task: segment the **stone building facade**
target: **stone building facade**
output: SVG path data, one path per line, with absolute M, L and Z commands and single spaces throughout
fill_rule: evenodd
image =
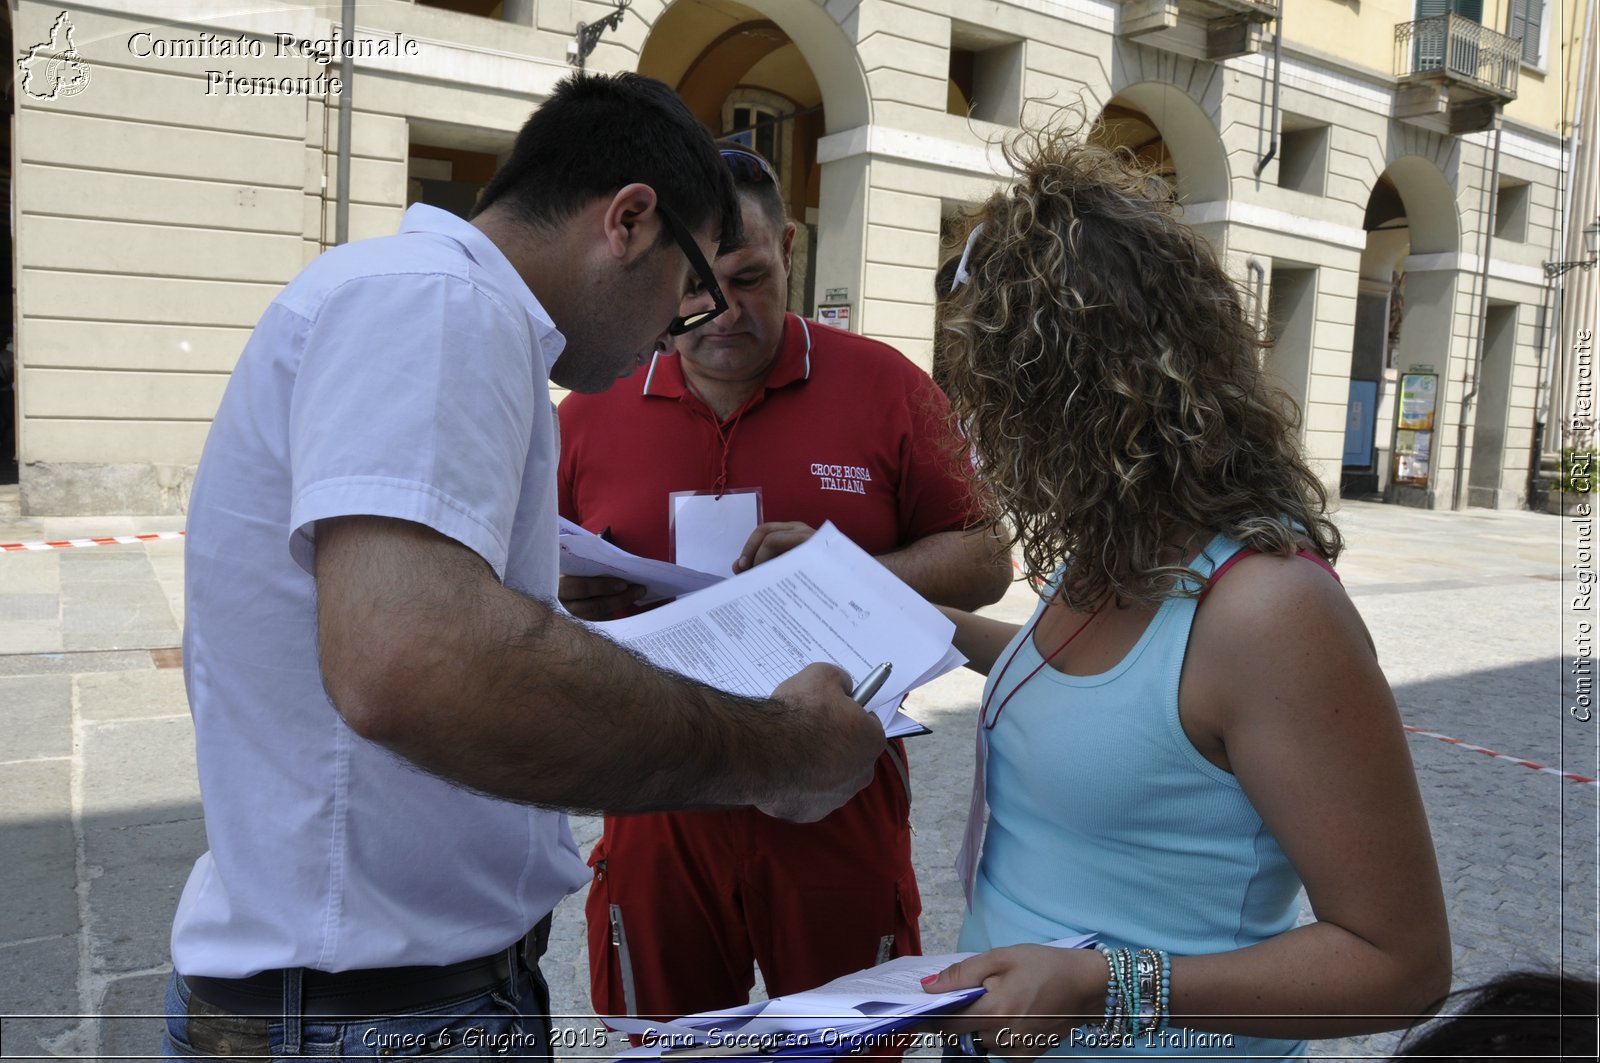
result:
M 465 210 L 534 104 L 581 58 L 589 70 L 635 69 L 670 82 L 712 130 L 745 138 L 774 157 L 802 232 L 792 303 L 894 344 L 926 365 L 932 355 L 934 270 L 960 231 L 960 210 L 992 192 L 1008 172 L 999 146 L 1019 127 L 1074 116 L 1087 135 L 1127 147 L 1161 170 L 1242 285 L 1273 345 L 1267 368 L 1303 408 L 1305 446 L 1331 488 L 1428 507 L 1522 505 L 1550 406 L 1551 355 L 1561 347 L 1542 261 L 1566 257 L 1563 234 L 1589 6 L 1580 0 L 826 0 L 363 0 L 348 46 L 340 38 L 340 5 L 251 0 L 12 0 L 9 29 L 17 62 L 10 154 L 14 279 L 15 451 L 25 513 L 181 512 L 211 415 L 250 328 L 278 288 L 336 238 L 341 101 L 350 105 L 348 237 L 392 233 L 409 201 Z M 338 51 L 355 52 L 346 78 Z

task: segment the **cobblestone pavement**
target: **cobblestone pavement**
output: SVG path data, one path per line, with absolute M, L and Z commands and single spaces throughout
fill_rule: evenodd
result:
M 0 724 L 7 739 L 0 769 L 0 1056 L 130 1058 L 155 1050 L 171 913 L 189 865 L 205 845 L 192 764 L 192 739 L 175 652 L 182 615 L 182 543 L 157 543 L 0 554 Z M 1574 614 L 1564 614 L 1573 532 L 1561 518 L 1518 512 L 1437 513 L 1347 502 L 1337 518 L 1351 542 L 1340 571 L 1371 630 L 1408 726 L 1508 755 L 1495 757 L 1416 732 L 1408 740 L 1430 816 L 1451 915 L 1458 987 L 1513 967 L 1557 965 L 1595 975 L 1597 788 L 1523 766 L 1516 759 L 1600 777 L 1598 726 L 1569 716 Z M 959 926 L 961 903 L 952 868 L 966 809 L 971 763 L 971 723 L 982 680 L 963 671 L 918 690 L 909 709 L 936 732 L 911 744 L 916 858 L 923 894 L 925 948 L 947 952 Z M 580 893 L 558 908 L 552 947 L 544 963 L 562 1026 L 581 1029 L 588 1013 Z M 176 530 L 182 518 L 18 518 L 0 494 L 0 543 Z M 1388 1054 L 1395 1035 L 1312 1043 L 1314 1056 L 1348 1058 Z M 1021 620 L 1032 606 L 1021 585 L 991 612 Z M 573 830 L 586 847 L 598 833 L 597 820 L 578 819 Z

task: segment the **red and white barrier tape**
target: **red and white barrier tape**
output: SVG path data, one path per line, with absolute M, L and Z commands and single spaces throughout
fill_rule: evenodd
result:
M 1467 743 L 1459 739 L 1407 725 L 1403 728 L 1408 732 L 1428 737 L 1494 758 L 1505 759 L 1524 767 L 1543 773 L 1556 775 L 1581 784 L 1600 787 L 1600 781 L 1584 776 L 1539 764 L 1534 762 Z
M 62 549 L 140 543 L 181 538 L 186 534 L 182 531 L 117 536 L 95 537 L 33 542 L 0 543 L 0 552 L 40 551 Z

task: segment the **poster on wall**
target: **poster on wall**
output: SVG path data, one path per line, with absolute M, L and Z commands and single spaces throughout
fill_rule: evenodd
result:
M 1427 487 L 1430 476 L 1432 443 L 1438 388 L 1438 375 L 1433 373 L 1408 373 L 1401 375 L 1396 422 L 1393 479 L 1398 484 Z
M 1434 427 L 1438 380 L 1437 374 L 1425 373 L 1407 373 L 1402 375 L 1399 393 L 1400 405 L 1397 422 L 1397 428 L 1431 431 Z
M 1396 431 L 1394 482 L 1426 487 L 1429 479 L 1432 431 L 1402 429 Z

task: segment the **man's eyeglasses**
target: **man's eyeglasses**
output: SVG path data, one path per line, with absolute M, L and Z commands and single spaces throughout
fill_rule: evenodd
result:
M 721 156 L 739 185 L 756 185 L 769 180 L 775 187 L 781 186 L 777 176 L 766 159 L 753 152 L 734 148 L 729 148 L 719 151 Z
M 669 335 L 678 336 L 702 325 L 725 312 L 728 308 L 725 296 L 716 282 L 712 269 L 699 247 L 687 229 L 674 213 L 657 199 L 656 208 L 669 232 L 680 247 L 698 278 L 705 292 L 709 293 L 713 301 L 711 308 L 675 317 L 667 330 Z

